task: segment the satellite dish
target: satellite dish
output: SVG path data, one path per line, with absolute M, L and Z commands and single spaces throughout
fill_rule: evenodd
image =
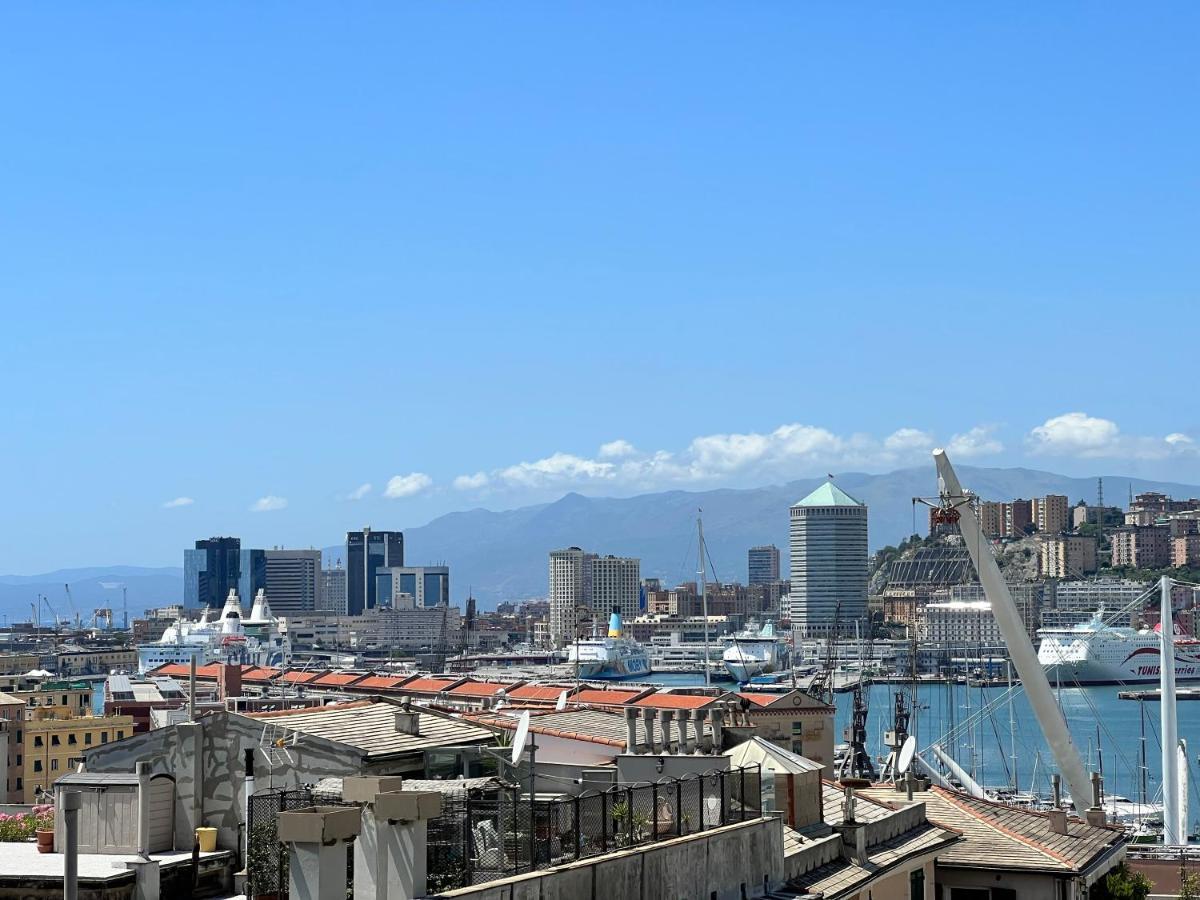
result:
M 916 752 L 916 746 L 917 742 L 915 736 L 910 735 L 905 741 L 900 750 L 897 762 L 897 772 L 902 774 L 907 772 L 911 766 Z
M 518 723 L 513 741 L 512 748 L 511 761 L 514 766 L 519 765 L 522 756 L 528 741 L 530 721 L 530 714 L 527 709 L 522 714 Z
M 563 690 L 558 697 L 555 707 L 556 711 L 560 711 L 564 710 L 567 704 L 567 690 Z

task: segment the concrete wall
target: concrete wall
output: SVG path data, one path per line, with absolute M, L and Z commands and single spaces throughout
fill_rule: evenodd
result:
M 759 819 L 628 851 L 606 855 L 549 871 L 496 881 L 437 895 L 458 900 L 696 900 L 714 895 L 720 900 L 760 897 L 783 884 L 783 837 L 780 819 Z
M 1020 900 L 1061 900 L 1056 883 L 1059 879 L 1051 874 L 1004 872 L 956 869 L 937 866 L 937 883 L 942 887 L 944 900 L 954 900 L 953 893 L 954 888 L 988 889 L 995 886 L 1015 890 Z M 1069 898 L 1073 895 L 1069 890 L 1065 896 Z
M 195 722 L 158 730 L 92 749 L 86 756 L 87 772 L 132 772 L 138 761 L 150 762 L 151 774 L 170 774 L 176 778 L 175 846 L 180 849 L 192 848 L 195 828 L 201 825 L 218 828 L 218 846 L 222 849 L 238 850 L 244 802 L 244 750 L 257 747 L 261 735 L 250 722 L 228 715 L 212 715 Z M 292 750 L 296 764 L 271 770 L 262 752 L 255 755 L 256 790 L 311 784 L 324 777 L 363 774 L 387 774 L 364 770 L 359 753 L 330 742 L 303 736 Z

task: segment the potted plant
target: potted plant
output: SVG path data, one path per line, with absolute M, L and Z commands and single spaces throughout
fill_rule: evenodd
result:
M 33 806 L 31 818 L 39 853 L 52 853 L 54 849 L 54 806 L 48 804 Z
M 251 830 L 247 856 L 248 889 L 256 900 L 277 900 L 288 879 L 288 856 L 278 841 L 275 820 L 271 819 L 256 826 Z

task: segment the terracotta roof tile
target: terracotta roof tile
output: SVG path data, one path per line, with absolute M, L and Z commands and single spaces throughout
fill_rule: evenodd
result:
M 491 697 L 506 689 L 506 685 L 494 683 L 466 682 L 449 690 L 451 695 Z
M 718 701 L 721 698 L 704 695 L 675 694 L 657 692 L 635 701 L 632 705 L 645 708 L 672 709 L 702 709 Z
M 588 689 L 584 688 L 570 697 L 572 703 L 584 703 L 602 705 L 623 705 L 629 703 L 641 695 L 642 691 Z
M 439 693 L 446 690 L 457 681 L 452 680 L 429 678 L 415 678 L 411 680 L 403 683 L 400 687 L 405 691 L 432 693 Z
M 556 701 L 565 689 L 570 697 L 571 687 L 562 686 L 526 684 L 507 692 L 508 697 L 517 700 L 547 700 Z
M 405 679 L 401 677 L 389 676 L 373 674 L 362 678 L 353 685 L 357 689 L 384 690 L 391 689 L 403 684 Z
M 312 683 L 317 685 L 339 687 L 347 686 L 358 683 L 364 677 L 362 673 L 346 672 L 329 672 L 315 679 Z
M 302 684 L 311 682 L 317 679 L 323 673 L 320 671 L 307 672 L 294 670 L 286 670 L 279 680 L 294 684 Z

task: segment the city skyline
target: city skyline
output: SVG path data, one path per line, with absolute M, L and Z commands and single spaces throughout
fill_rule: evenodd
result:
M 863 12 L 796 7 L 593 10 L 374 8 L 349 17 L 319 10 L 107 10 L 72 5 L 8 11 L 7 30 L 22 36 L 2 63 L 7 83 L 37 85 L 12 97 L 12 136 L 0 153 L 11 181 L 0 231 L 10 262 L 6 272 L 6 497 L 0 572 L 25 573 L 112 561 L 166 564 L 197 534 L 240 534 L 253 546 L 304 546 L 370 522 L 402 530 L 475 505 L 504 510 L 578 491 L 592 496 L 742 486 L 927 463 L 927 448 L 945 443 L 958 463 L 1029 466 L 1083 476 L 1103 471 L 1200 484 L 1188 356 L 1163 340 L 1197 325 L 1191 160 L 1200 128 L 1178 86 L 1192 78 L 1195 8 L 1173 6 L 1174 28 L 1132 10 L 1041 9 L 1032 28 L 979 9 Z M 1155 64 L 1124 65 L 1130 45 Z

